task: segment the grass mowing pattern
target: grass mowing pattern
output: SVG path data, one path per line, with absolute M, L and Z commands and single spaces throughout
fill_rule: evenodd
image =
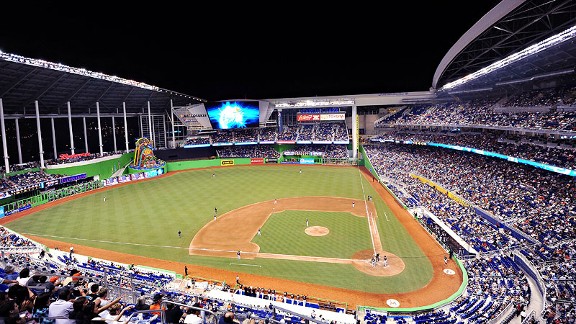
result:
M 354 167 L 290 166 L 242 166 L 211 169 L 202 169 L 179 173 L 152 181 L 137 182 L 80 198 L 11 222 L 6 226 L 15 231 L 126 253 L 207 266 L 243 273 L 251 273 L 374 293 L 396 293 L 412 291 L 425 285 L 432 277 L 432 267 L 426 257 L 369 184 Z M 363 199 L 363 189 L 366 195 L 372 195 L 378 211 L 378 225 L 384 249 L 404 258 L 407 267 L 401 274 L 391 277 L 375 277 L 367 275 L 348 265 L 264 259 L 242 260 L 261 267 L 236 266 L 227 258 L 188 256 L 187 248 L 195 233 L 205 224 L 213 220 L 214 206 L 220 214 L 253 203 L 287 197 L 316 196 L 331 196 Z M 354 247 L 346 246 L 356 244 L 363 248 L 369 239 L 366 219 L 343 215 L 341 220 L 350 224 L 326 224 L 339 235 L 315 237 L 325 241 L 317 244 L 302 244 L 294 227 L 303 231 L 306 216 L 295 216 L 294 221 L 284 232 L 279 222 L 290 221 L 293 217 L 275 217 L 263 226 L 263 241 L 268 232 L 273 233 L 277 242 L 255 242 L 276 253 L 304 255 L 319 255 L 348 257 Z M 328 213 L 321 221 L 335 221 L 334 213 Z M 182 239 L 178 238 L 177 231 L 182 230 Z M 360 229 L 362 221 L 366 226 L 364 230 Z M 349 236 L 340 236 L 341 230 Z M 322 213 L 313 213 L 319 217 Z

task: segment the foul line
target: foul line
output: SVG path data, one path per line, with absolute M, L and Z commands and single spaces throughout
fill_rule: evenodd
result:
M 140 246 L 151 247 L 174 248 L 180 249 L 184 249 L 183 247 L 164 245 L 155 245 L 139 243 L 123 242 L 115 241 L 99 240 L 95 240 L 83 238 L 66 237 L 62 236 L 49 235 L 45 235 L 29 233 L 22 233 L 26 235 L 31 235 L 40 237 L 44 237 L 62 239 L 73 240 L 84 241 L 88 241 L 102 243 L 116 244 L 129 245 Z M 189 248 L 184 248 L 187 249 Z
M 369 227 L 371 242 L 372 242 L 373 250 L 376 251 L 376 247 L 373 235 L 372 236 L 373 231 L 372 226 L 371 216 L 368 209 L 368 205 L 366 199 L 366 195 L 362 179 L 363 176 L 361 171 L 358 167 L 359 178 L 360 176 L 360 182 L 363 194 L 365 208 Z
M 250 264 L 238 263 L 229 263 L 229 265 L 236 265 L 245 266 L 260 267 L 260 268 L 263 266 L 259 265 Z

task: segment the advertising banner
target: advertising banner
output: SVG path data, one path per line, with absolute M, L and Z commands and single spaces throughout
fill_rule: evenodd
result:
M 251 164 L 264 164 L 264 158 L 251 158 Z
M 301 158 L 300 160 L 300 164 L 314 164 L 314 159 L 312 158 Z
M 320 114 L 297 114 L 297 121 L 300 122 L 309 122 L 320 121 Z
M 320 120 L 323 121 L 341 121 L 345 120 L 345 113 L 331 113 L 327 114 L 321 114 L 320 116 Z
M 234 160 L 221 160 L 221 166 L 230 166 L 234 165 Z

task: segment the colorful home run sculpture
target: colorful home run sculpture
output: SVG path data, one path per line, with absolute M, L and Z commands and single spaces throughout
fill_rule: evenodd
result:
M 142 170 L 146 170 L 157 169 L 163 167 L 166 163 L 166 162 L 158 158 L 154 155 L 151 141 L 147 138 L 139 138 L 136 142 L 136 146 L 134 154 L 134 159 L 130 167 L 134 169 Z

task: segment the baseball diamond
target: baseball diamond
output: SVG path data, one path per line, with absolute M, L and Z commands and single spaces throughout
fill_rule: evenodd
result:
M 345 166 L 312 166 L 304 168 L 305 179 L 298 175 L 298 169 L 291 166 L 237 166 L 217 168 L 219 176 L 210 182 L 214 168 L 171 172 L 159 177 L 134 183 L 122 184 L 62 199 L 10 217 L 10 227 L 26 236 L 51 248 L 65 249 L 73 243 L 76 253 L 123 263 L 143 265 L 179 272 L 186 266 L 190 275 L 230 282 L 240 273 L 245 284 L 305 295 L 316 298 L 340 301 L 352 307 L 362 306 L 383 307 L 393 297 L 401 308 L 421 307 L 445 301 L 456 295 L 463 282 L 464 275 L 455 261 L 445 265 L 443 261 L 444 250 L 380 183 L 372 181 L 372 176 L 366 168 Z M 63 222 L 89 223 L 93 231 L 78 232 L 65 226 Z M 109 222 L 124 223 L 126 230 L 112 229 Z M 387 258 L 387 262 L 370 262 L 376 253 Z M 250 191 L 237 184 L 251 180 Z M 215 204 L 220 210 L 216 220 L 211 216 Z M 241 263 L 229 261 L 236 258 L 237 251 L 241 251 Z M 60 224 L 57 232 L 50 227 L 51 222 Z M 189 186 L 189 192 L 179 191 L 180 186 Z M 167 233 L 177 233 L 180 227 L 182 238 Z M 455 275 L 446 275 L 445 268 L 451 269 Z M 103 195 L 109 197 L 105 205 L 101 204 Z M 304 226 L 307 218 L 310 222 L 309 227 Z M 335 187 L 333 183 L 340 183 L 342 188 Z M 131 220 L 133 210 L 137 219 Z M 202 187 L 197 192 L 192 186 Z

